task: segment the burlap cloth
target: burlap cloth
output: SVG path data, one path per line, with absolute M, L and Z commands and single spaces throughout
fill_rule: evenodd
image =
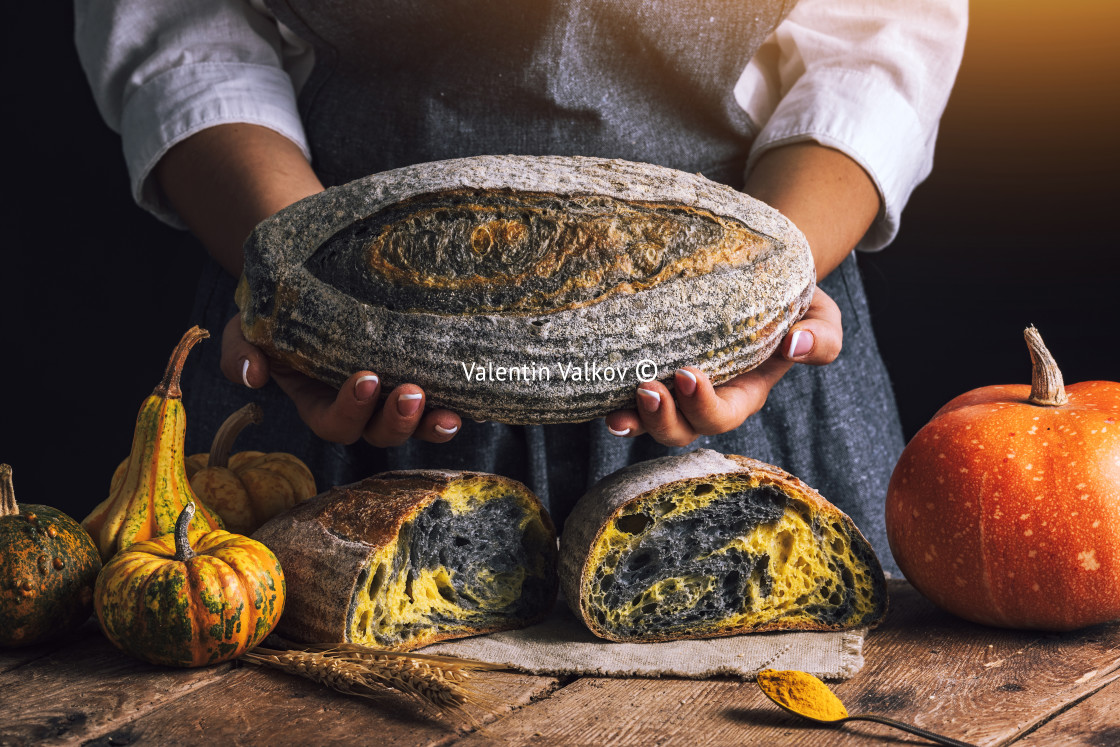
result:
M 862 646 L 866 629 L 838 632 L 761 633 L 713 639 L 644 644 L 611 642 L 595 637 L 572 613 L 564 601 L 560 600 L 551 616 L 542 623 L 524 629 L 444 642 L 420 649 L 425 653 L 462 656 L 540 675 L 581 675 L 619 677 L 647 677 L 670 676 L 701 679 L 719 675 L 728 675 L 752 679 L 759 670 L 767 668 L 801 670 L 825 679 L 845 679 L 857 673 L 863 666 Z

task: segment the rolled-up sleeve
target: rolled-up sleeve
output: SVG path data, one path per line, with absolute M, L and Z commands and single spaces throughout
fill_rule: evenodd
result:
M 967 27 L 967 0 L 801 0 L 768 39 L 736 85 L 736 100 L 759 127 L 748 163 L 748 171 L 762 154 L 774 147 L 809 140 L 844 152 L 866 170 L 879 192 L 883 210 L 857 248 L 866 251 L 880 250 L 897 235 L 901 212 L 914 188 L 930 174 L 938 126 L 961 61 Z
M 135 201 L 171 226 L 184 227 L 181 221 L 161 199 L 151 171 L 170 147 L 202 129 L 225 123 L 250 123 L 268 127 L 294 141 L 309 158 L 307 142 L 298 113 L 292 80 L 282 65 L 282 40 L 275 22 L 250 8 L 247 3 L 218 0 L 192 0 L 189 4 L 172 0 L 75 0 L 75 39 L 80 60 L 102 117 L 120 135 Z

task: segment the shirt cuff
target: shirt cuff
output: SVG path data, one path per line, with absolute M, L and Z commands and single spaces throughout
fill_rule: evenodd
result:
M 291 79 L 281 68 L 248 63 L 221 62 L 192 64 L 167 70 L 131 92 L 123 106 L 121 128 L 122 143 L 135 201 L 162 221 L 177 228 L 187 227 L 171 207 L 164 203 L 151 173 L 156 164 L 173 145 L 204 129 L 226 123 L 251 123 L 272 129 L 297 144 L 310 161 L 310 153 L 298 111 Z
M 813 141 L 843 152 L 859 164 L 870 176 L 883 202 L 880 214 L 856 248 L 863 251 L 875 251 L 884 248 L 898 233 L 901 212 L 912 191 L 931 171 L 933 142 L 936 136 L 936 126 L 928 135 L 913 107 L 892 85 L 871 73 L 846 69 L 816 70 L 801 78 L 781 101 L 753 143 L 747 166 L 748 174 L 760 156 L 769 149 L 796 142 Z

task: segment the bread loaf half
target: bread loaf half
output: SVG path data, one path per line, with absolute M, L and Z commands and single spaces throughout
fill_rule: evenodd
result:
M 386 390 L 405 381 L 422 386 L 429 405 L 448 407 L 472 418 L 511 423 L 581 422 L 630 404 L 641 372 L 669 382 L 676 367 L 695 364 L 718 383 L 753 367 L 766 358 L 808 306 L 816 281 L 813 261 L 803 235 L 777 211 L 733 189 L 696 175 L 647 164 L 582 157 L 485 156 L 420 164 L 370 176 L 301 200 L 258 225 L 245 244 L 245 272 L 237 294 L 246 338 L 301 371 L 338 387 L 354 371 L 369 369 L 379 374 Z
M 582 497 L 567 520 L 561 541 L 560 570 L 562 589 L 572 609 L 597 636 L 616 641 L 660 641 L 778 630 L 833 630 L 878 624 L 887 611 L 885 578 L 873 549 L 848 517 L 806 484 L 776 467 L 743 457 L 702 450 L 637 464 L 607 476 Z
M 351 642 L 407 650 L 439 640 L 520 627 L 542 619 L 551 609 L 556 595 L 556 536 L 551 520 L 537 498 L 519 482 L 495 475 L 446 471 L 402 471 L 384 473 L 347 486 L 333 488 L 267 522 L 253 536 L 277 554 L 289 585 L 287 603 L 277 631 L 284 636 L 307 643 Z

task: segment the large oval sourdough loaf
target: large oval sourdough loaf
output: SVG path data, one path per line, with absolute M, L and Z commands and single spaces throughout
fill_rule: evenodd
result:
M 267 522 L 252 536 L 275 552 L 285 572 L 288 594 L 278 633 L 308 643 L 351 642 L 407 650 L 440 640 L 520 627 L 540 620 L 551 610 L 556 594 L 556 534 L 549 516 L 536 497 L 521 483 L 495 474 L 433 470 L 386 472 L 347 486 L 334 487 Z
M 579 157 L 483 156 L 422 164 L 376 174 L 303 199 L 259 224 L 245 244 L 245 272 L 237 294 L 246 338 L 301 371 L 337 386 L 356 370 L 371 369 L 381 376 L 385 390 L 404 381 L 422 386 L 429 405 L 448 407 L 472 418 L 512 423 L 580 422 L 632 403 L 638 363 L 651 360 L 667 382 L 679 366 L 696 365 L 718 383 L 753 367 L 766 358 L 807 307 L 816 282 L 813 261 L 803 235 L 777 211 L 733 189 L 696 175 L 647 164 Z
M 744 457 L 700 450 L 683 455 L 665 457 L 627 467 L 603 479 L 581 498 L 566 521 L 560 549 L 560 585 L 572 609 L 597 636 L 617 641 L 661 641 L 776 630 L 837 630 L 878 624 L 886 612 L 885 578 L 873 549 L 849 518 L 810 487 L 777 467 Z

